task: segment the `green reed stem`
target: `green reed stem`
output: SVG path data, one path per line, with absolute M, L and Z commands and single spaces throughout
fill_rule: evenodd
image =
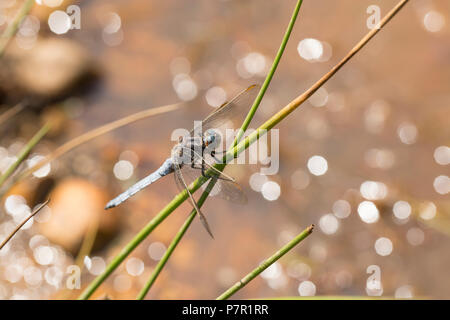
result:
M 253 104 L 242 125 L 241 129 L 238 133 L 235 139 L 234 145 L 236 145 L 240 140 L 245 132 L 248 128 L 261 102 L 263 97 L 267 90 L 284 52 L 289 39 L 303 1 L 299 0 L 296 5 L 292 14 L 291 19 L 286 30 L 280 46 L 278 50 L 277 54 L 261 88 Z
M 309 98 L 333 76 L 357 53 L 399 12 L 409 0 L 402 0 L 379 22 L 379 28 L 375 28 L 369 31 L 349 52 L 342 60 L 307 90 L 302 94 L 293 100 L 248 136 L 224 156 L 228 159 L 232 159 L 235 158 L 263 135 L 265 134 L 278 124 L 291 113 L 295 110 L 305 101 Z
M 197 212 L 194 208 L 172 241 L 161 260 L 160 260 L 155 268 L 152 273 L 149 279 L 139 294 L 136 299 L 140 300 L 144 299 L 151 287 L 162 270 L 175 249 L 194 219 L 197 213 Z M 215 184 L 215 179 L 212 179 L 209 183 L 206 189 L 197 202 L 198 207 L 202 206 L 208 197 L 210 192 Z
M 249 273 L 238 282 L 223 293 L 216 299 L 218 300 L 225 300 L 227 299 L 241 289 L 271 265 L 279 259 L 293 248 L 299 243 L 312 233 L 314 226 L 315 225 L 311 225 L 298 235 L 292 240 L 273 255 L 260 264 L 260 265 Z
M 5 181 L 13 174 L 20 164 L 24 161 L 31 151 L 50 129 L 50 125 L 46 124 L 40 129 L 22 149 L 19 153 L 15 162 L 9 166 L 7 170 L 0 177 L 0 186 L 2 186 Z
M 168 260 L 178 244 L 197 214 L 196 210 L 193 210 L 188 217 L 174 238 L 161 259 L 153 271 L 149 279 L 136 298 L 136 300 L 143 300 L 147 294 L 153 284 L 166 264 Z M 200 206 L 200 199 L 197 203 L 198 206 Z
M 289 39 L 303 1 L 304 0 L 299 0 L 294 10 L 290 21 L 286 30 L 279 49 L 267 76 L 261 88 L 237 135 L 233 144 L 235 147 L 244 133 L 248 128 L 254 116 L 271 81 L 287 45 Z M 174 250 L 191 224 L 196 214 L 196 210 L 194 208 L 191 213 L 181 228 L 172 241 L 164 256 L 160 261 L 151 275 L 149 280 L 139 294 L 137 299 L 143 299 L 148 292 L 154 282 Z M 199 199 L 197 206 L 200 208 L 206 200 L 210 192 L 214 186 L 217 180 L 216 179 L 212 179 Z
M 25 0 L 25 1 L 22 6 L 13 20 L 4 31 L 0 37 L 0 57 L 2 56 L 11 38 L 13 37 L 17 30 L 24 17 L 29 13 L 35 1 L 36 0 Z
M 298 107 L 313 94 L 339 70 L 377 34 L 400 10 L 409 0 L 401 0 L 380 22 L 379 29 L 373 29 L 367 33 L 347 55 L 334 67 L 310 88 L 304 93 L 292 101 L 273 116 L 255 131 L 243 140 L 230 151 L 228 151 L 226 157 L 235 158 L 245 150 L 261 136 L 280 122 Z M 148 235 L 169 215 L 182 203 L 187 199 L 188 195 L 185 189 L 177 195 L 132 239 L 112 261 L 106 268 L 105 271 L 91 282 L 78 299 L 88 299 L 93 293 L 103 282 Z M 192 193 L 198 190 L 209 178 L 201 176 L 190 185 L 189 190 Z M 226 164 L 219 164 L 215 166 L 219 170 L 223 170 Z

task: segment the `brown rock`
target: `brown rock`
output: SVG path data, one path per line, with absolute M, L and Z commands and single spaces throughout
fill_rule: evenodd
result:
M 56 186 L 51 195 L 51 201 L 50 206 L 52 214 L 49 221 L 40 225 L 40 232 L 52 242 L 60 245 L 73 252 L 78 248 L 88 230 L 98 224 L 98 228 L 96 242 L 98 245 L 104 242 L 114 234 L 117 229 L 118 224 L 117 217 L 114 213 L 105 212 L 104 206 L 108 199 L 108 197 L 104 191 L 89 181 L 77 178 L 68 178 Z
M 64 94 L 76 84 L 79 80 L 92 73 L 92 61 L 87 51 L 77 43 L 71 40 L 59 38 L 38 38 L 32 49 L 28 50 L 20 49 L 13 41 L 6 52 L 3 60 L 0 64 L 0 85 L 5 92 L 11 92 L 11 90 L 17 90 L 21 93 L 48 98 L 59 96 Z

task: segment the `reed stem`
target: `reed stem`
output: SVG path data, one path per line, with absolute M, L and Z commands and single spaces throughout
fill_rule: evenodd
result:
M 50 124 L 46 124 L 40 129 L 22 149 L 19 153 L 15 162 L 8 167 L 4 173 L 0 177 L 0 188 L 6 180 L 11 176 L 23 161 L 24 161 L 31 151 L 48 132 L 50 128 Z
M 22 6 L 15 17 L 12 21 L 4 31 L 0 37 L 0 58 L 1 58 L 11 38 L 13 37 L 17 30 L 20 24 L 25 17 L 30 11 L 35 1 L 36 0 L 25 0 L 24 4 Z
M 223 293 L 216 299 L 218 300 L 226 300 L 246 285 L 271 265 L 274 263 L 293 248 L 299 243 L 312 233 L 314 226 L 315 225 L 311 225 L 298 235 L 296 237 L 274 254 L 263 262 L 256 268 L 249 273 L 238 282 Z
M 289 39 L 303 1 L 299 0 L 294 10 L 290 21 L 286 30 L 279 49 L 268 74 L 259 92 L 238 133 L 233 144 L 234 147 L 242 137 L 242 136 L 247 129 L 262 100 L 263 97 L 271 81 L 287 45 Z M 137 299 L 143 299 L 149 290 L 169 258 L 176 247 L 191 224 L 196 214 L 196 210 L 194 209 L 172 241 L 163 258 L 162 258 L 153 272 L 150 278 L 140 293 Z M 209 183 L 206 189 L 201 196 L 197 204 L 200 209 L 217 181 L 212 179 Z
M 268 120 L 255 131 L 244 139 L 231 150 L 227 152 L 226 158 L 231 159 L 236 157 L 264 134 L 279 123 L 302 104 L 306 100 L 310 97 L 339 70 L 358 52 L 394 17 L 409 0 L 402 0 L 382 19 L 378 29 L 373 29 L 366 34 L 357 44 L 340 62 L 304 93 L 296 98 Z M 92 294 L 103 282 L 149 234 L 169 215 L 182 203 L 187 199 L 188 195 L 186 189 L 177 195 L 128 243 L 106 268 L 104 272 L 91 282 L 84 292 L 80 295 L 79 299 L 88 299 Z M 192 194 L 196 191 L 209 179 L 201 176 L 190 185 L 189 189 Z M 218 164 L 215 168 L 222 171 L 226 164 Z

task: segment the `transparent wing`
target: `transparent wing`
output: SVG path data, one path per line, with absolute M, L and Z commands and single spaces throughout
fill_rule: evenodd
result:
M 209 177 L 217 179 L 216 183 L 210 193 L 210 196 L 216 196 L 223 199 L 234 203 L 241 204 L 247 204 L 247 198 L 241 187 L 235 182 L 231 180 L 232 178 L 225 174 L 220 172 L 216 171 Z M 202 174 L 201 166 L 201 162 L 195 164 L 194 168 L 187 164 L 181 167 L 180 171 L 185 180 L 187 185 L 191 183 L 196 179 Z M 185 189 L 182 183 L 176 179 L 176 182 L 179 190 Z M 205 163 L 205 173 L 211 166 L 207 163 Z M 203 190 L 205 190 L 209 182 L 202 185 Z
M 204 132 L 209 129 L 223 129 L 222 126 L 226 124 L 226 128 L 234 129 L 238 129 L 243 122 L 245 114 L 250 108 L 259 91 L 260 85 L 254 84 L 241 92 L 228 102 L 225 103 L 210 114 L 201 122 L 201 131 L 199 127 L 194 128 L 191 132 L 191 137 L 194 132 Z
M 219 171 L 215 168 L 213 166 L 216 162 L 215 158 L 210 155 L 203 154 L 203 155 L 194 150 L 187 147 L 180 146 L 184 151 L 186 155 L 189 155 L 188 160 L 192 163 L 185 163 L 180 169 L 185 177 L 189 184 L 199 177 L 203 173 L 205 173 L 209 169 L 213 170 L 213 175 L 210 177 L 217 177 L 224 180 L 235 180 L 224 173 Z M 202 173 L 202 169 L 202 165 L 204 169 Z M 193 162 L 193 166 L 191 165 Z
M 217 196 L 225 200 L 242 205 L 247 204 L 247 198 L 240 185 L 233 181 L 218 179 L 213 189 L 210 194 L 212 196 Z M 202 186 L 205 190 L 208 184 L 206 183 Z

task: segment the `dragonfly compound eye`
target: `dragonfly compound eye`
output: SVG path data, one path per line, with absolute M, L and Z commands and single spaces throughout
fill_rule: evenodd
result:
M 221 137 L 220 133 L 215 130 L 211 129 L 209 129 L 204 133 L 205 141 L 206 145 L 211 147 L 215 148 L 219 146 L 221 142 Z

